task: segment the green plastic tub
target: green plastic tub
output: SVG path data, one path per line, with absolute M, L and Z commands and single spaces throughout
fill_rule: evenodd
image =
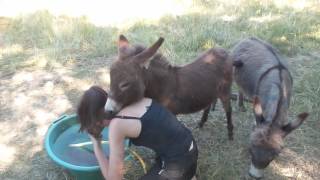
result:
M 77 122 L 77 115 L 63 115 L 53 122 L 50 126 L 47 132 L 45 139 L 45 148 L 50 158 L 57 164 L 68 171 L 78 180 L 102 180 L 104 179 L 102 175 L 96 159 L 94 155 L 93 148 L 88 134 L 84 133 L 78 133 L 79 125 Z M 102 133 L 103 137 L 102 145 L 105 153 L 108 153 L 109 146 L 108 145 L 108 128 L 105 128 Z M 125 139 L 125 146 L 128 147 L 129 141 Z M 126 154 L 125 159 L 126 160 L 130 159 L 130 155 Z

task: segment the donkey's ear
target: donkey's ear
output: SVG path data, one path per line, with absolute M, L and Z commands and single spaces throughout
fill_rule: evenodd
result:
M 282 128 L 283 133 L 283 137 L 287 136 L 290 133 L 301 125 L 306 119 L 309 115 L 310 114 L 305 112 L 300 114 L 297 117 L 297 119 L 291 122 L 286 125 L 285 124 Z
M 118 48 L 120 49 L 122 47 L 127 47 L 129 44 L 129 42 L 125 36 L 121 34 L 119 37 L 118 44 Z
M 118 44 L 118 52 L 121 57 L 122 52 L 123 54 L 129 46 L 129 42 L 125 36 L 121 34 L 119 37 Z
M 162 44 L 164 40 L 164 38 L 160 37 L 152 46 L 146 49 L 145 50 L 138 54 L 134 57 L 134 61 L 135 61 L 141 65 L 141 67 L 143 67 L 148 68 L 148 67 L 150 63 L 150 59 L 157 51 Z
M 260 100 L 258 96 L 254 96 L 253 101 L 253 108 L 256 120 L 256 123 L 257 125 L 263 123 L 265 120 L 263 116 L 262 106 L 261 105 Z

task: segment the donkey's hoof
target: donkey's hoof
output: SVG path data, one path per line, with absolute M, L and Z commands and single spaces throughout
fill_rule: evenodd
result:
M 200 128 L 199 127 L 198 125 L 194 127 L 193 126 L 192 130 L 196 130 Z
M 233 135 L 233 134 L 230 135 L 229 133 L 228 137 L 230 141 L 233 141 L 234 140 Z
M 203 123 L 198 123 L 198 126 L 197 124 L 196 129 L 202 129 L 203 127 Z

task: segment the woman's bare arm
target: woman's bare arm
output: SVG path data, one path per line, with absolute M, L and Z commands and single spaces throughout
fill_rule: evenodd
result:
M 109 127 L 109 134 L 110 152 L 110 156 L 108 174 L 108 180 L 121 180 L 123 176 L 124 172 L 124 151 L 125 153 L 124 141 L 126 137 L 130 138 L 131 137 L 136 137 L 140 134 L 141 128 L 141 123 L 139 120 L 117 119 L 113 119 Z
M 108 172 L 109 162 L 108 160 L 105 156 L 103 152 L 103 150 L 101 145 L 101 141 L 99 140 L 98 140 L 91 135 L 89 134 L 90 137 L 93 144 L 94 152 L 99 164 L 101 171 L 104 177 L 106 178 L 108 173 L 106 172 Z
M 110 158 L 109 162 L 110 166 L 109 166 L 107 179 L 114 180 L 121 180 L 123 176 L 124 172 L 124 156 L 125 146 L 124 148 L 125 131 L 124 126 L 126 126 L 124 121 L 119 120 L 115 120 L 110 124 L 109 129 L 109 134 L 110 154 Z
M 95 139 L 94 137 L 90 136 L 92 141 L 94 145 L 94 151 L 97 158 L 102 173 L 105 179 L 112 180 L 121 180 L 123 176 L 124 172 L 124 154 L 125 150 L 124 143 L 124 139 L 127 137 L 136 137 L 140 134 L 141 128 L 141 122 L 137 120 L 133 120 L 113 119 L 109 125 L 109 146 L 110 150 L 109 159 L 105 157 L 102 149 L 101 142 Z

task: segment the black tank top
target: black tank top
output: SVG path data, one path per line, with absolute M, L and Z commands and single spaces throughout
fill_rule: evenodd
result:
M 164 160 L 169 159 L 185 154 L 189 150 L 191 143 L 193 139 L 191 131 L 185 127 L 182 123 L 177 120 L 176 116 L 169 111 L 161 105 L 156 102 L 153 99 L 151 105 L 146 112 L 140 119 L 142 125 L 140 135 L 136 138 L 130 138 L 130 140 L 134 145 L 147 147 L 153 150 Z

